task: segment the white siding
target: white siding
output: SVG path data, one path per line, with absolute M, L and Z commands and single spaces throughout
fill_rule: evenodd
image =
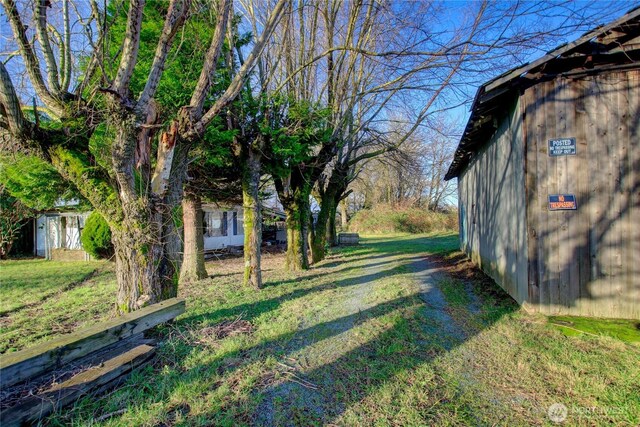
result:
M 36 239 L 35 245 L 36 251 L 36 255 L 42 257 L 46 256 L 46 217 L 43 215 L 39 215 L 36 219 L 36 233 L 35 231 Z
M 243 225 L 243 213 L 242 208 L 238 207 L 232 208 L 220 208 L 204 205 L 203 210 L 205 217 L 203 224 L 205 228 L 204 237 L 204 250 L 222 249 L 231 246 L 242 246 L 244 242 Z M 219 221 L 223 218 L 222 212 L 227 212 L 226 218 L 227 222 L 226 227 L 226 235 L 207 236 L 207 222 L 210 222 L 210 226 L 216 227 L 220 226 Z M 237 226 L 234 235 L 233 219 L 235 211 L 237 218 Z M 209 221 L 206 219 L 212 219 Z

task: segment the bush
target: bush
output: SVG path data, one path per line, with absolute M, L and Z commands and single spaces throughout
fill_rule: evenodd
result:
M 360 211 L 353 217 L 349 223 L 349 230 L 353 232 L 372 234 L 379 234 L 403 232 L 406 233 L 426 233 L 440 231 L 458 231 L 458 219 L 457 212 L 446 213 L 429 211 L 422 208 L 394 206 L 393 205 L 378 205 L 373 208 Z
M 109 258 L 113 256 L 114 250 L 111 238 L 111 231 L 106 221 L 97 211 L 93 211 L 87 219 L 81 235 L 81 240 L 84 250 L 94 257 L 97 258 Z

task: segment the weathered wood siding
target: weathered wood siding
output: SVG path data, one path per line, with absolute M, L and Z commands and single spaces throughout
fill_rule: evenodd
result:
M 521 100 L 525 128 L 527 216 L 528 221 L 530 301 L 543 313 L 582 315 L 639 319 L 640 313 L 640 71 L 633 70 L 572 79 L 564 77 L 538 84 L 526 90 Z M 577 151 L 576 155 L 549 157 L 548 140 L 575 136 Z M 577 201 L 577 210 L 548 211 L 548 194 L 575 194 Z M 487 172 L 495 167 L 488 163 Z
M 462 250 L 518 302 L 525 303 L 528 297 L 527 276 L 526 203 L 524 189 L 524 149 L 522 139 L 522 124 L 519 105 L 514 103 L 497 123 L 497 128 L 487 145 L 477 153 L 460 177 L 458 182 L 459 202 L 460 237 Z

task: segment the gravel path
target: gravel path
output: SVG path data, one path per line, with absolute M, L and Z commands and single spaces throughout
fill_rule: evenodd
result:
M 357 327 L 364 311 L 374 309 L 378 303 L 367 297 L 373 293 L 378 279 L 385 277 L 393 269 L 402 264 L 406 266 L 417 281 L 421 299 L 424 301 L 425 319 L 424 327 L 431 338 L 425 345 L 438 345 L 448 350 L 463 342 L 467 337 L 464 331 L 447 312 L 447 302 L 437 283 L 450 277 L 426 257 L 407 254 L 398 258 L 398 254 L 390 253 L 383 257 L 378 256 L 361 264 L 361 274 L 352 278 L 353 283 L 343 289 L 340 299 L 334 302 L 341 305 L 338 310 L 334 305 L 331 310 L 339 315 L 332 320 L 318 323 L 325 313 L 320 308 L 313 317 L 301 320 L 300 331 L 289 343 L 290 348 L 282 362 L 292 368 L 288 371 L 304 381 L 309 380 L 317 389 L 292 381 L 285 381 L 270 387 L 264 391 L 263 400 L 258 411 L 257 425 L 283 425 L 276 415 L 279 406 L 284 402 L 314 414 L 319 418 L 323 418 L 323 408 L 331 402 L 333 412 L 341 412 L 342 408 L 335 408 L 335 401 L 324 395 L 322 390 L 331 390 L 332 377 L 330 372 L 323 371 L 322 367 L 359 347 L 361 343 L 357 337 Z M 475 295 L 472 295 L 472 303 L 468 309 L 475 311 Z M 284 425 L 297 425 L 293 419 L 284 421 Z M 309 372 L 316 372 L 315 376 L 309 379 L 304 375 Z M 320 378 L 318 372 L 323 372 Z
M 421 258 L 411 263 L 409 266 L 413 272 L 414 277 L 418 280 L 420 291 L 420 297 L 425 303 L 425 316 L 431 321 L 424 324 L 424 326 L 431 335 L 434 340 L 447 350 L 449 350 L 466 339 L 466 335 L 463 329 L 458 326 L 447 310 L 448 305 L 443 294 L 438 285 L 441 281 L 449 279 L 449 275 L 443 271 L 427 258 Z

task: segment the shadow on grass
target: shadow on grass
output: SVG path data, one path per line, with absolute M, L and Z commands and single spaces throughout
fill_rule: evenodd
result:
M 454 349 L 507 315 L 517 310 L 517 305 L 502 291 L 502 298 L 495 303 L 490 317 L 483 313 L 477 313 L 473 328 L 461 323 L 460 319 L 450 316 L 441 291 L 435 286 L 418 293 L 380 304 L 338 320 L 319 325 L 321 331 L 328 329 L 333 333 L 320 337 L 322 341 L 372 320 L 396 312 L 403 315 L 398 317 L 394 325 L 366 342 L 313 369 L 304 371 L 304 379 L 316 387 L 297 381 L 287 381 L 277 384 L 257 393 L 260 403 L 250 424 L 270 426 L 288 426 L 333 424 L 353 405 L 359 403 L 402 374 L 415 369 Z M 427 266 L 421 256 L 405 259 L 410 262 L 402 266 L 414 273 L 418 273 Z M 317 328 L 301 331 L 292 339 L 307 346 Z M 467 422 L 474 423 L 472 408 L 459 407 L 455 411 L 464 414 Z M 389 407 L 386 411 L 391 418 L 386 421 L 394 425 L 395 408 Z M 437 404 L 447 391 L 431 396 L 433 405 Z M 300 345 L 289 347 L 286 356 L 294 356 Z M 424 413 L 425 423 L 434 414 Z M 364 421 L 358 418 L 358 422 L 366 424 L 375 420 Z M 310 343 L 317 343 L 318 339 L 312 339 Z M 394 396 L 402 401 L 401 394 Z M 375 280 L 376 273 L 369 280 Z
M 369 268 L 376 268 L 396 262 L 392 257 L 392 255 L 389 255 L 383 258 L 390 258 L 387 260 L 374 263 L 368 263 L 365 265 L 356 265 L 339 269 L 335 269 L 329 272 L 324 271 L 314 274 L 297 277 L 292 279 L 271 281 L 266 282 L 263 286 L 263 288 L 275 287 L 295 283 L 299 283 L 305 281 L 309 281 L 323 277 L 329 274 L 335 275 L 336 274 L 343 274 L 355 270 L 360 270 L 364 267 Z M 344 262 L 331 262 L 332 266 L 324 265 L 318 265 L 316 269 L 321 269 L 334 268 L 344 263 Z M 380 259 L 384 257 L 376 257 Z
M 377 279 L 383 276 L 388 277 L 406 273 L 406 263 L 400 263 L 397 267 L 355 277 L 350 277 L 316 286 L 298 289 L 266 300 L 251 302 L 196 315 L 181 317 L 177 325 L 193 325 L 201 323 L 210 324 L 223 320 L 236 317 L 240 315 L 246 320 L 252 320 L 264 314 L 278 309 L 283 303 L 313 294 L 335 289 L 360 285 Z M 264 287 L 269 287 L 294 283 L 299 283 L 327 275 L 325 273 L 277 282 Z M 344 272 L 356 268 L 349 267 L 335 272 Z M 377 266 L 387 265 L 388 262 L 373 264 Z M 407 263 L 415 258 L 407 258 Z
M 438 333 L 445 326 L 428 314 L 428 309 L 412 295 L 395 299 L 346 316 L 283 335 L 262 343 L 224 354 L 215 370 L 223 383 L 234 376 L 234 372 L 244 369 L 269 357 L 286 362 L 299 351 L 310 345 L 328 340 L 377 318 L 407 310 L 413 311 L 413 316 L 400 318 L 395 325 L 364 344 L 352 349 L 323 365 L 298 374 L 313 386 L 285 380 L 260 390 L 254 390 L 250 400 L 254 403 L 243 410 L 240 404 L 235 409 L 213 406 L 207 413 L 199 415 L 217 425 L 232 422 L 237 425 L 289 426 L 328 424 L 338 418 L 351 406 L 363 400 L 400 374 L 416 368 L 453 349 L 471 338 L 473 334 L 454 336 Z M 193 367 L 174 389 L 184 387 L 184 382 L 200 380 L 213 366 L 199 365 Z M 233 364 L 227 366 L 223 360 L 234 360 Z M 434 403 L 442 396 L 433 395 Z M 512 307 L 504 310 L 505 314 L 516 308 Z
M 229 393 L 192 415 L 188 405 L 180 406 L 180 417 L 190 422 L 211 425 L 320 425 L 334 422 L 350 408 L 380 389 L 403 373 L 414 369 L 453 349 L 516 308 L 514 303 L 499 301 L 501 315 L 482 319 L 482 327 L 466 330 L 462 324 L 460 334 L 451 334 L 450 329 L 457 322 L 443 310 L 428 303 L 443 296 L 436 286 L 420 292 L 354 308 L 348 315 L 281 334 L 264 341 L 220 353 L 206 351 L 187 339 L 172 348 L 162 350 L 165 364 L 178 368 L 167 373 L 163 370 L 145 371 L 137 382 L 149 385 L 149 392 L 138 397 L 133 404 L 140 410 L 168 400 L 175 392 L 197 387 L 201 396 Z M 301 288 L 267 299 L 180 318 L 172 327 L 185 332 L 244 314 L 243 319 L 249 321 L 281 307 L 285 302 L 328 290 L 362 286 L 384 277 L 417 272 L 428 267 L 418 252 L 430 251 L 429 242 L 442 254 L 451 246 L 451 235 L 442 239 L 404 238 L 399 242 L 378 239 L 346 254 L 346 263 L 357 259 L 378 260 L 367 265 L 346 267 L 331 274 L 367 267 L 368 273 L 318 285 Z M 286 361 L 311 347 L 320 354 L 310 366 L 301 366 L 297 374 L 305 379 L 295 382 L 290 377 L 274 375 L 268 382 L 259 377 L 244 390 L 232 391 L 243 380 L 234 378 L 251 376 L 252 366 L 263 364 L 268 359 Z M 367 329 L 367 339 L 351 342 L 346 333 L 357 328 Z M 381 261 L 401 251 L 405 256 L 398 260 Z M 335 268 L 340 265 L 330 261 L 322 268 Z M 306 276 L 294 281 L 299 283 L 316 276 Z M 398 264 L 392 268 L 381 268 L 393 261 Z M 440 397 L 433 395 L 434 406 Z M 424 413 L 424 419 L 429 420 L 429 413 Z M 274 374 L 272 368 L 265 373 Z
M 342 353 L 337 349 L 330 349 L 338 354 L 324 363 L 300 374 L 315 387 L 292 381 L 283 381 L 252 392 L 251 404 L 226 418 L 220 415 L 221 408 L 215 406 L 203 416 L 220 424 L 233 420 L 237 424 L 265 425 L 310 425 L 330 423 L 338 418 L 350 407 L 366 398 L 399 374 L 416 368 L 453 349 L 495 322 L 504 315 L 516 310 L 517 306 L 508 300 L 500 303 L 500 315 L 481 319 L 482 327 L 469 330 L 460 325 L 445 312 L 429 305 L 429 301 L 442 297 L 437 287 L 424 292 L 390 300 L 342 317 L 278 336 L 265 342 L 221 355 L 220 360 L 236 360 L 231 366 L 221 364 L 216 371 L 221 377 L 230 378 L 236 372 L 270 357 L 285 361 L 309 346 L 325 342 L 330 346 L 331 340 L 370 321 L 395 313 L 399 315 L 395 324 L 363 344 Z M 386 277 L 411 272 L 415 273 L 426 267 L 422 256 L 412 254 L 425 251 L 429 239 L 419 238 L 395 242 L 374 242 L 356 252 L 346 261 L 380 259 L 394 256 L 392 249 L 402 249 L 407 241 L 410 246 L 401 260 L 378 261 L 362 266 L 350 266 L 330 273 L 344 272 L 364 267 L 375 272 L 290 292 L 268 300 L 246 304 L 180 319 L 183 324 L 211 323 L 244 313 L 244 318 L 249 320 L 280 307 L 284 302 L 331 289 L 359 286 Z M 195 379 L 204 375 L 212 367 L 204 365 L 194 367 L 188 376 Z M 446 237 L 434 245 L 439 253 L 447 253 L 452 238 Z M 320 275 L 312 275 L 291 281 L 309 280 Z M 379 269 L 392 262 L 399 264 L 392 268 Z M 334 268 L 341 265 L 332 261 L 326 268 Z M 458 333 L 451 333 L 452 328 L 458 328 Z

